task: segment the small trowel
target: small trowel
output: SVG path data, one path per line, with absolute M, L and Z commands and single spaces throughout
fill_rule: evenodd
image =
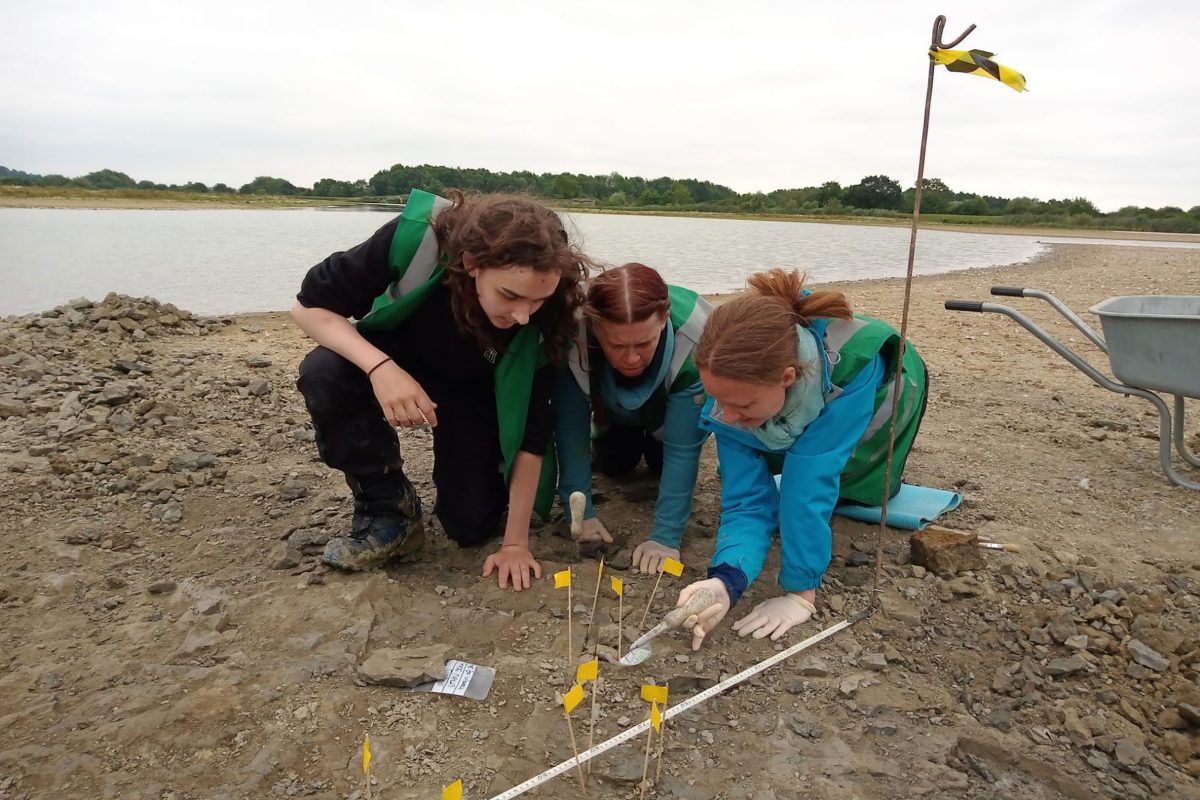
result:
M 696 591 L 684 606 L 674 609 L 666 614 L 662 622 L 652 628 L 632 643 L 628 652 L 620 659 L 619 663 L 626 666 L 636 665 L 645 661 L 651 653 L 648 643 L 667 630 L 679 627 L 691 616 L 697 615 L 716 602 L 715 596 L 711 590 L 702 587 Z

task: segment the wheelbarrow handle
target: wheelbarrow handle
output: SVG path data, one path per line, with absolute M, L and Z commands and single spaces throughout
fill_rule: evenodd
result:
M 992 295 L 1001 296 L 1041 299 L 1049 304 L 1090 340 L 1094 344 L 1106 353 L 1107 347 L 1104 339 L 1066 305 L 1052 294 L 1035 288 L 994 286 L 990 290 Z
M 956 300 L 946 300 L 943 307 L 947 310 L 956 311 L 983 312 L 984 303 L 980 301 Z

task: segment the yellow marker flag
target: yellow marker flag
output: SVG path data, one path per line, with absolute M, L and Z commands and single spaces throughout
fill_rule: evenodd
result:
M 598 584 L 603 575 L 604 571 L 604 562 L 602 559 L 599 563 L 597 578 Z
M 999 81 L 1019 92 L 1026 91 L 1026 81 L 1024 76 L 1015 70 L 992 60 L 993 53 L 976 49 L 968 50 L 936 49 L 929 50 L 929 57 L 936 63 L 946 66 L 949 71 L 982 76 Z
M 682 575 L 683 569 L 683 564 L 675 559 L 667 558 L 663 563 L 662 568 L 663 572 L 678 577 Z
M 657 703 L 652 703 L 652 706 L 650 720 L 655 731 L 661 731 L 662 716 L 659 707 Z
M 444 788 L 442 792 L 442 800 L 462 800 L 463 794 L 463 788 L 461 778 Z
M 571 585 L 571 573 L 569 569 L 554 573 L 554 585 L 555 589 L 567 587 Z
M 668 688 L 665 686 L 660 686 L 653 684 L 645 684 L 641 686 L 641 698 L 645 701 L 655 703 L 666 704 L 668 700 Z
M 613 575 L 610 579 L 612 588 L 616 595 L 623 596 L 623 581 Z
M 563 706 L 566 713 L 570 714 L 573 709 L 578 706 L 584 697 L 584 690 L 581 684 L 577 683 L 564 695 L 563 702 Z
M 372 756 L 371 753 L 369 739 L 369 735 L 364 736 L 363 753 L 363 768 L 364 774 L 369 774 L 369 767 Z
M 598 660 L 594 659 L 578 666 L 576 676 L 577 683 L 582 683 L 586 681 L 595 681 L 598 677 Z

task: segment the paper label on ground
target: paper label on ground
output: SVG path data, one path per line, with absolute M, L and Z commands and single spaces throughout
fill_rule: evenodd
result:
M 451 660 L 446 663 L 446 676 L 442 680 L 413 687 L 413 691 L 420 691 L 466 697 L 477 700 L 484 700 L 490 691 L 495 675 L 495 669 L 456 660 Z
M 442 680 L 434 683 L 430 691 L 437 693 L 442 693 L 460 696 L 464 696 L 477 667 L 472 664 L 451 659 L 446 665 L 446 677 Z

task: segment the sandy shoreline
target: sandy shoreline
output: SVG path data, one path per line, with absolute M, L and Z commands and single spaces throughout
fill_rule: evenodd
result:
M 428 798 L 459 777 L 472 798 L 493 796 L 572 756 L 559 698 L 574 680 L 564 625 L 565 596 L 550 589 L 549 573 L 574 569 L 576 647 L 598 566 L 547 525 L 530 542 L 545 576 L 529 593 L 502 592 L 478 574 L 487 550 L 456 548 L 431 520 L 422 560 L 362 573 L 329 572 L 314 561 L 323 541 L 348 526 L 350 505 L 344 480 L 317 460 L 309 418 L 294 385 L 297 366 L 311 346 L 283 311 L 195 319 L 147 302 L 118 299 L 108 306 L 0 322 L 0 543 L 0 691 L 0 798 L 193 797 L 347 799 L 362 789 L 360 741 L 370 733 L 377 798 Z M 691 709 L 671 727 L 655 800 L 1005 797 L 1010 800 L 1200 797 L 1200 728 L 1186 718 L 1200 702 L 1200 492 L 1171 487 L 1158 465 L 1158 419 L 1149 403 L 1104 391 L 1007 318 L 943 310 L 944 299 L 987 299 L 992 284 L 1032 286 L 1053 292 L 1090 322 L 1089 306 L 1119 294 L 1200 294 L 1200 250 L 1056 244 L 1031 263 L 916 277 L 909 334 L 930 368 L 929 407 L 906 472 L 908 482 L 960 491 L 964 502 L 941 523 L 1022 547 L 956 575 L 936 576 L 911 563 L 907 532 L 886 531 L 880 608 L 872 616 L 736 691 Z M 775 653 L 772 642 L 737 639 L 729 623 L 777 591 L 777 556 L 699 654 L 679 635 L 662 636 L 642 669 L 603 672 L 596 741 L 646 718 L 640 683 L 669 683 L 673 704 Z M 498 670 L 489 698 L 478 702 L 361 683 L 357 669 L 370 652 L 438 644 L 452 657 Z M 783 641 L 789 645 L 865 606 L 879 528 L 835 518 L 832 562 L 818 597 L 817 619 Z M 655 490 L 647 481 L 596 479 L 598 511 L 626 546 L 641 541 L 653 516 Z M 720 485 L 711 441 L 705 451 L 682 556 L 688 581 L 703 576 L 720 512 Z M 640 740 L 596 760 L 591 797 L 635 798 L 643 761 Z M 899 323 L 903 280 L 877 279 L 825 286 L 846 291 L 854 308 Z M 1041 301 L 997 298 L 1018 307 L 1103 370 L 1106 358 Z M 434 507 L 429 432 L 403 433 L 405 464 L 426 509 Z M 623 570 L 626 611 L 639 616 L 655 580 Z M 603 642 L 615 643 L 617 603 L 605 593 L 595 622 Z M 1200 402 L 1188 401 L 1187 444 L 1200 453 Z M 547 787 L 542 796 L 581 797 L 568 775 Z M 663 614 L 680 585 L 667 580 L 653 612 Z

